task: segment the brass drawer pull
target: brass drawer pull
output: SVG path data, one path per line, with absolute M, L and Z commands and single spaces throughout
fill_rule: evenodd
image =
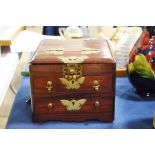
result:
M 51 92 L 53 88 L 53 86 L 52 81 L 47 81 L 47 86 L 46 87 L 49 93 L 50 92 Z
M 94 105 L 96 106 L 94 107 L 99 107 L 100 105 L 99 101 L 96 101 Z
M 51 103 L 50 104 L 49 102 L 48 107 L 50 110 L 53 106 L 53 104 Z
M 99 89 L 100 85 L 98 80 L 94 80 L 93 83 L 93 88 L 96 90 L 94 91 L 99 91 Z

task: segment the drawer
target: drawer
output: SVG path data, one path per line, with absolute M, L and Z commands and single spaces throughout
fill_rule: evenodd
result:
M 114 93 L 114 83 L 113 79 L 112 74 L 108 73 L 110 74 L 105 74 L 101 76 L 86 76 L 83 83 L 82 83 L 78 89 L 72 88 L 68 89 L 61 81 L 59 78 L 59 77 L 46 76 L 40 77 L 42 76 L 32 78 L 31 80 L 31 84 L 32 90 L 34 96 L 43 96 L 41 97 L 52 96 L 57 97 L 66 95 L 70 95 L 79 94 L 79 95 L 86 94 L 97 94 L 101 96 L 104 96 L 104 94 Z
M 66 98 L 62 99 L 44 98 L 46 99 L 34 99 L 33 102 L 33 113 L 42 114 L 51 113 L 55 114 L 54 113 L 58 114 L 61 113 L 71 114 L 82 113 L 97 113 L 101 112 L 112 113 L 114 109 L 114 103 L 113 105 L 114 99 L 112 98 L 91 98 L 87 99 L 83 98 L 79 99 L 75 98 L 73 99 L 69 98 L 65 99 Z

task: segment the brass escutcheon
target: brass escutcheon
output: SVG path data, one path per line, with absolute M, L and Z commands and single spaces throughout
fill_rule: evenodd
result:
M 100 86 L 99 81 L 98 80 L 94 80 L 93 83 L 93 88 L 96 90 L 94 91 L 98 91 Z
M 46 87 L 49 93 L 50 92 L 51 92 L 53 88 L 52 81 L 47 81 L 47 86 Z
M 50 110 L 53 106 L 53 104 L 52 103 L 48 103 L 48 107 Z

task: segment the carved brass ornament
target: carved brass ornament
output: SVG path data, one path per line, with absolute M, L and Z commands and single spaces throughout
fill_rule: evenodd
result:
M 82 63 L 84 60 L 85 59 L 89 58 L 87 57 L 89 56 L 83 56 L 85 55 L 81 56 L 58 56 L 57 58 L 61 60 L 62 62 L 67 63 Z
M 46 53 L 51 54 L 58 55 L 62 55 L 64 53 L 64 49 L 62 48 L 59 48 L 55 49 L 50 49 L 46 51 Z
M 93 83 L 93 88 L 96 90 L 94 91 L 99 91 L 99 89 L 100 85 L 98 80 L 94 80 Z
M 86 99 L 74 100 L 74 99 L 70 101 L 68 100 L 60 100 L 63 106 L 65 106 L 68 111 L 76 111 L 80 110 L 82 105 L 84 105 L 87 100 Z
M 67 89 L 79 89 L 82 84 L 84 83 L 85 77 L 82 77 L 82 68 L 81 64 L 76 64 L 72 63 L 74 64 L 64 64 L 63 67 L 63 78 L 59 78 L 61 82 L 66 88 Z
M 84 48 L 81 52 L 81 54 L 95 54 L 101 52 L 97 49 L 91 48 Z
M 49 93 L 50 92 L 53 90 L 53 86 L 52 81 L 47 81 L 47 86 L 46 87 Z

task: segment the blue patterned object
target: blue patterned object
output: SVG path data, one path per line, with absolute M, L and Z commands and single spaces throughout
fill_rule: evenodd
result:
M 32 114 L 30 104 L 25 104 L 26 101 L 30 94 L 29 89 L 30 85 L 29 84 L 29 77 L 24 77 L 21 82 L 21 86 L 19 91 L 15 99 L 6 127 L 8 129 L 25 129 L 23 128 L 30 129 L 40 129 L 38 128 L 44 129 L 48 128 L 53 129 L 87 129 L 103 129 L 107 128 L 109 129 L 113 128 L 118 129 L 125 129 L 130 128 L 128 129 L 135 128 L 133 129 L 139 128 L 137 129 L 144 128 L 153 128 L 153 117 L 155 109 L 155 98 L 144 98 L 137 95 L 133 90 L 133 88 L 126 77 L 124 78 L 118 78 L 117 77 L 116 82 L 115 115 L 115 119 L 113 122 L 107 123 L 96 121 L 72 122 L 55 121 L 51 121 L 43 123 L 33 123 L 31 117 L 32 119 Z
M 142 51 L 141 48 L 138 48 L 137 50 L 137 54 L 138 52 L 139 54 L 143 52 Z
M 151 63 L 155 64 L 155 56 L 153 56 L 151 60 Z
M 143 53 L 145 55 L 147 55 L 151 50 L 152 52 L 153 48 L 148 48 L 150 49 L 143 50 L 142 54 Z

